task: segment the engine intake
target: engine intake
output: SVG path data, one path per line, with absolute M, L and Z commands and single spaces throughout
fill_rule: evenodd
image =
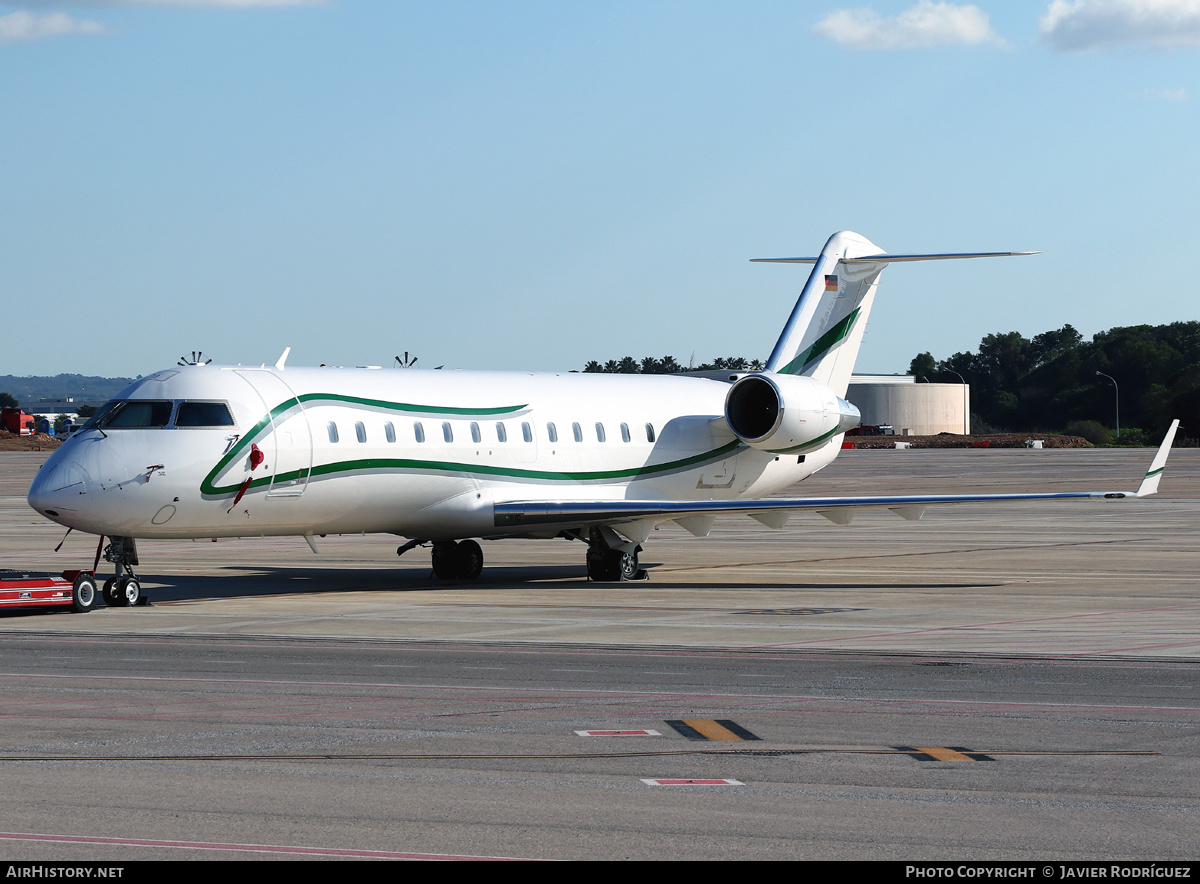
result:
M 808 377 L 765 373 L 745 376 L 732 385 L 726 397 L 725 418 L 731 430 L 740 440 L 754 448 L 775 453 L 793 452 L 823 443 L 837 434 L 859 425 L 861 417 L 857 408 L 834 394 L 830 388 Z

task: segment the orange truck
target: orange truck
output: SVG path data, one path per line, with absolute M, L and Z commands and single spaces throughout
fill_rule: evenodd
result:
M 33 435 L 35 431 L 35 420 L 33 416 L 25 413 L 18 407 L 4 407 L 0 412 L 0 425 L 10 433 L 21 435 Z

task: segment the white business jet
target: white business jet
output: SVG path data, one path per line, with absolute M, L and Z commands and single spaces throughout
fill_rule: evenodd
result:
M 817 257 L 758 260 L 813 264 L 812 271 L 763 371 L 651 376 L 574 373 L 517 373 L 285 367 L 287 351 L 273 367 L 183 365 L 141 378 L 120 393 L 45 462 L 28 491 L 32 508 L 65 526 L 111 539 L 104 555 L 116 568 L 103 593 L 110 604 L 136 604 L 141 597 L 135 539 L 301 535 L 316 552 L 315 534 L 382 533 L 408 538 L 398 553 L 431 543 L 434 573 L 441 578 L 475 578 L 484 564 L 478 539 L 567 537 L 587 544 L 587 574 L 594 580 L 644 579 L 637 554 L 655 526 L 672 520 L 696 536 L 706 536 L 718 515 L 745 514 L 772 528 L 782 528 L 793 511 L 812 510 L 843 525 L 862 507 L 884 507 L 907 519 L 919 519 L 927 506 L 962 502 L 1139 497 L 1155 493 L 1177 421 L 1137 491 L 787 499 L 769 496 L 826 467 L 838 455 L 844 432 L 860 424 L 859 411 L 844 399 L 880 276 L 888 263 L 1026 254 L 996 253 L 889 255 L 856 233 L 834 233 Z

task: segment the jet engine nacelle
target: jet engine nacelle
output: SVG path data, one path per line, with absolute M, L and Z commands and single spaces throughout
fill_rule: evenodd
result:
M 824 441 L 861 424 L 861 417 L 857 408 L 837 395 L 827 386 L 808 377 L 767 373 L 744 376 L 732 385 L 726 397 L 725 418 L 733 433 L 745 444 L 758 449 L 775 453 L 795 452 Z

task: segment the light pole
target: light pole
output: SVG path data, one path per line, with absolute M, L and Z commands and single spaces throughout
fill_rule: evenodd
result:
M 970 435 L 969 422 L 969 413 L 967 401 L 967 383 L 961 374 L 949 368 L 944 368 L 944 370 L 954 374 L 959 377 L 963 387 L 964 415 L 964 435 Z
M 1118 441 L 1120 436 L 1119 425 L 1119 388 L 1115 379 L 1112 377 L 1104 373 L 1097 370 L 1096 375 L 1105 377 L 1114 383 L 1116 414 L 1115 413 L 1116 427 L 1116 438 Z

